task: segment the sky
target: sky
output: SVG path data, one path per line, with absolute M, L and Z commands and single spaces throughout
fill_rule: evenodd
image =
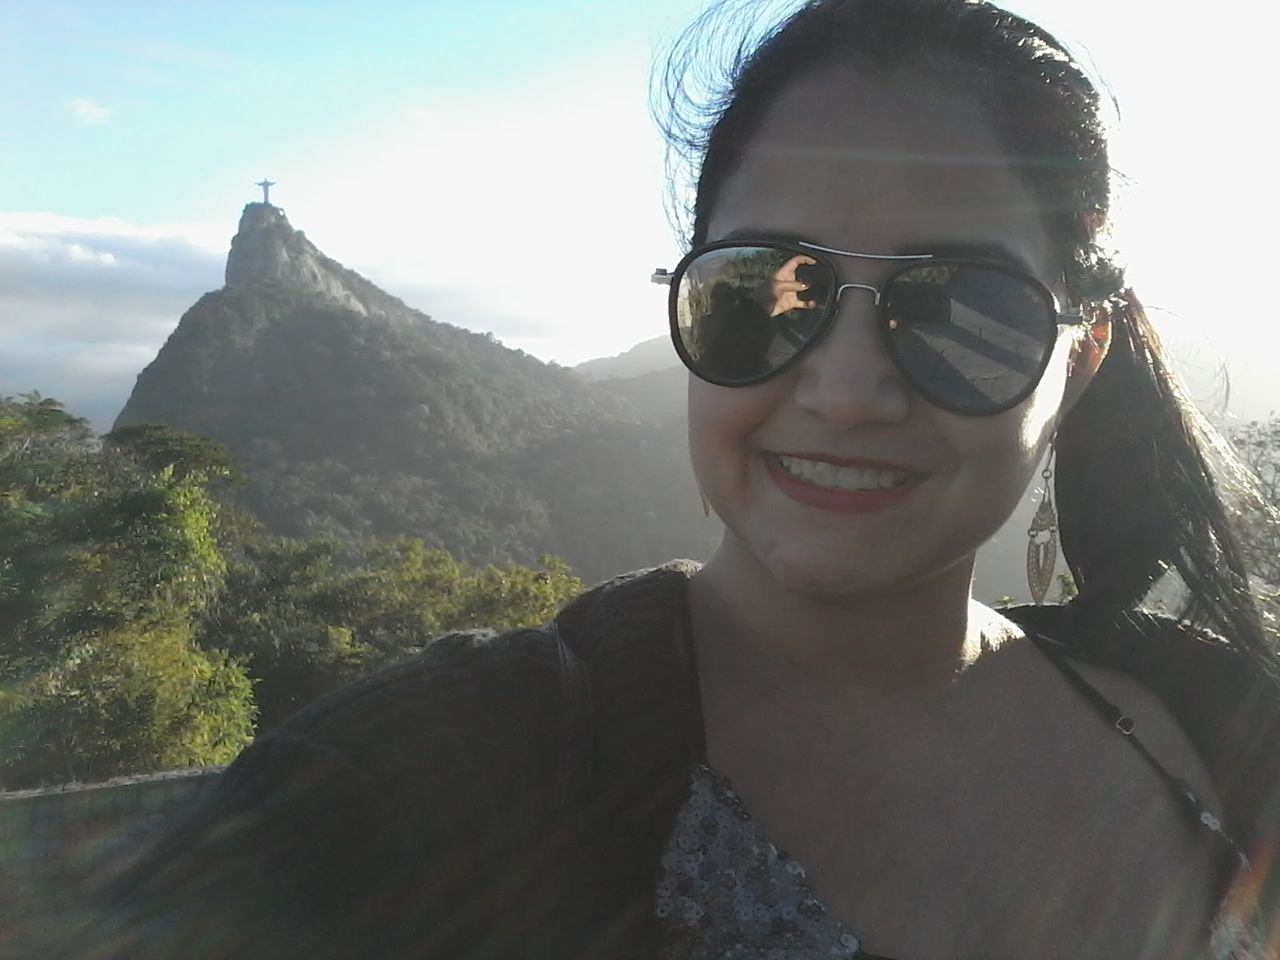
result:
M 272 200 L 324 251 L 440 321 L 492 333 L 505 343 L 566 365 L 616 353 L 665 331 L 664 290 L 647 282 L 654 266 L 672 266 L 682 250 L 664 214 L 663 144 L 648 111 L 651 64 L 703 5 L 695 0 L 360 0 L 0 0 L 0 396 L 38 389 L 107 428 L 142 370 L 198 295 L 221 286 L 226 253 L 243 204 L 261 197 L 255 181 L 273 179 Z M 1277 296 L 1255 286 L 1276 246 L 1277 198 L 1270 54 L 1247 38 L 1272 36 L 1280 21 L 1272 6 L 1223 3 L 1212 16 L 1179 14 L 1153 0 L 1022 0 L 1008 4 L 1063 37 L 1106 83 L 1120 104 L 1112 155 L 1124 178 L 1116 236 L 1134 286 L 1153 309 L 1194 391 L 1215 412 L 1255 420 L 1276 408 Z M 574 297 L 548 300 L 545 281 L 571 276 Z M 1229 410 L 1224 404 L 1223 366 L 1230 372 Z

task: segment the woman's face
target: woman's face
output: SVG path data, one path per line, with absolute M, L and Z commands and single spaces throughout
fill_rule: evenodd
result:
M 696 476 L 727 530 L 724 550 L 741 551 L 793 589 L 835 598 L 905 587 L 941 576 L 969 578 L 973 554 L 1010 514 L 1031 478 L 1063 399 L 1070 342 L 1062 336 L 1039 389 L 1021 405 L 997 417 L 971 418 L 945 413 L 920 399 L 892 365 L 875 328 L 871 294 L 848 289 L 840 301 L 837 320 L 823 341 L 775 379 L 752 387 L 723 388 L 690 378 L 690 443 Z M 1031 272 L 1064 300 L 1061 275 L 1034 196 L 1012 167 L 975 98 L 918 77 L 866 74 L 831 66 L 802 79 L 780 95 L 713 203 L 707 238 L 787 236 L 842 250 L 877 253 L 937 251 L 991 257 L 996 249 Z M 841 281 L 877 285 L 892 267 L 875 261 L 834 257 Z M 835 486 L 878 487 L 880 492 L 850 492 Z

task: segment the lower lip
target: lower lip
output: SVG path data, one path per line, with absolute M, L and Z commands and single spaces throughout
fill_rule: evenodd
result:
M 792 474 L 782 467 L 775 456 L 767 454 L 763 456 L 766 471 L 781 491 L 790 498 L 805 505 L 828 511 L 847 513 L 871 513 L 887 509 L 901 502 L 913 492 L 919 481 L 912 480 L 902 485 L 887 489 L 847 491 L 818 486 Z

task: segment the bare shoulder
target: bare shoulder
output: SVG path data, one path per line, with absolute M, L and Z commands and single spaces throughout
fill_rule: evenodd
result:
M 1137 679 L 1122 671 L 1072 660 L 1072 664 L 1095 689 L 1133 721 L 1133 733 L 1169 774 L 1187 783 L 1206 806 L 1213 810 L 1220 810 L 1221 804 L 1207 766 L 1175 716 L 1154 692 Z
M 1187 783 L 1206 806 L 1220 811 L 1221 803 L 1208 767 L 1174 713 L 1153 690 L 1136 677 L 1122 670 L 1068 656 L 1067 661 L 1100 695 L 1132 721 L 1132 733 L 1170 775 Z M 984 632 L 995 637 L 995 647 L 1026 635 L 1021 627 L 998 612 L 984 608 L 987 617 Z

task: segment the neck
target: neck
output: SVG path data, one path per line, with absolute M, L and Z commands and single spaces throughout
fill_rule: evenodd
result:
M 880 693 L 895 700 L 942 694 L 982 651 L 989 612 L 970 598 L 973 557 L 927 580 L 875 594 L 831 597 L 803 591 L 779 582 L 745 550 L 736 550 L 728 539 L 690 584 L 690 605 L 701 670 L 730 671 L 740 677 L 751 676 L 775 689 L 790 686 L 816 694 Z

